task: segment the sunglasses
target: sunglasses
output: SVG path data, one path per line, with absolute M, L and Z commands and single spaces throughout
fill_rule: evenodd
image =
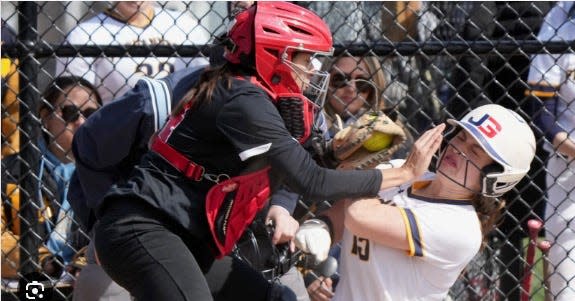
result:
M 62 119 L 67 123 L 70 123 L 75 122 L 79 119 L 81 115 L 86 119 L 91 115 L 97 111 L 97 108 L 88 108 L 84 110 L 80 110 L 77 106 L 71 105 L 60 106 Z
M 351 74 L 337 73 L 331 75 L 330 86 L 337 89 L 346 87 L 350 81 L 353 81 L 358 92 L 363 93 L 369 92 L 375 88 L 369 79 L 370 78 L 359 76 L 355 78 L 352 78 Z

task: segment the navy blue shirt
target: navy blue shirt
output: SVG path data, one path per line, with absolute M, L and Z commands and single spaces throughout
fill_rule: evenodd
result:
M 72 148 L 76 162 L 76 170 L 72 177 L 69 192 L 70 202 L 78 220 L 88 231 L 95 221 L 94 211 L 101 203 L 104 196 L 113 184 L 126 182 L 135 165 L 148 150 L 147 144 L 153 133 L 163 125 L 172 108 L 176 105 L 197 81 L 204 67 L 185 68 L 160 80 L 145 79 L 139 80 L 135 87 L 118 99 L 103 107 L 92 115 L 75 133 Z

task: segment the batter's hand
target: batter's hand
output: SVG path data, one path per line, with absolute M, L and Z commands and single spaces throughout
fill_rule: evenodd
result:
M 432 158 L 439 148 L 443 138 L 442 134 L 445 128 L 445 124 L 441 124 L 427 131 L 418 139 L 417 139 L 413 145 L 409 155 L 402 167 L 408 170 L 413 176 L 413 178 L 418 178 L 426 171 L 427 171 Z
M 294 219 L 286 209 L 280 206 L 272 205 L 269 210 L 266 219 L 266 224 L 273 222 L 274 226 L 274 233 L 272 238 L 272 242 L 274 245 L 283 243 L 290 242 L 290 247 L 291 251 L 295 251 L 295 246 L 293 242 L 294 237 L 299 227 L 298 221 Z

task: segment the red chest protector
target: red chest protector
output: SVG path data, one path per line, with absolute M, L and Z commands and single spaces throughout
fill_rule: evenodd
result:
M 214 253 L 216 258 L 220 258 L 230 253 L 248 225 L 253 221 L 257 212 L 263 208 L 270 196 L 269 173 L 270 167 L 266 166 L 255 171 L 231 178 L 224 174 L 216 175 L 207 173 L 204 167 L 192 161 L 168 144 L 167 141 L 173 131 L 182 121 L 186 113 L 192 106 L 191 100 L 178 115 L 170 117 L 164 126 L 154 138 L 150 148 L 161 156 L 185 176 L 193 181 L 209 180 L 216 183 L 208 192 L 205 205 L 207 220 L 213 240 L 217 249 Z M 230 184 L 236 188 L 228 192 Z

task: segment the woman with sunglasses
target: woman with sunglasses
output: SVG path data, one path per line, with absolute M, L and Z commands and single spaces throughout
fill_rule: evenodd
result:
M 356 57 L 344 55 L 333 59 L 332 63 L 327 65 L 326 69 L 330 74 L 330 80 L 327 101 L 325 105 L 325 110 L 327 114 L 328 120 L 333 121 L 335 114 L 339 115 L 344 121 L 355 119 L 367 110 L 372 108 L 378 110 L 373 106 L 379 106 L 384 107 L 384 104 L 376 104 L 379 91 L 378 87 L 383 87 L 385 83 L 383 78 L 375 69 L 372 73 L 369 63 L 372 58 L 364 57 Z
M 63 76 L 55 79 L 46 90 L 44 94 L 44 101 L 41 106 L 40 111 L 44 131 L 43 136 L 46 143 L 47 150 L 61 163 L 66 164 L 74 162 L 73 154 L 71 150 L 73 136 L 77 129 L 83 124 L 86 119 L 100 107 L 102 100 L 92 84 L 82 78 L 74 76 Z
M 374 56 L 365 56 L 361 57 L 346 55 L 341 55 L 325 65 L 325 70 L 330 73 L 330 81 L 328 91 L 327 100 L 324 108 L 327 124 L 329 136 L 333 138 L 336 132 L 341 129 L 337 123 L 337 114 L 344 124 L 340 125 L 344 127 L 359 119 L 366 112 L 382 111 L 387 115 L 398 125 L 403 129 L 406 135 L 406 139 L 401 148 L 394 153 L 393 158 L 405 158 L 413 142 L 413 138 L 401 120 L 401 118 L 393 108 L 388 108 L 382 94 L 386 87 L 385 75 L 378 58 Z
M 40 108 L 40 115 L 42 122 L 43 135 L 39 145 L 42 152 L 41 172 L 52 177 L 58 188 L 57 192 L 53 194 L 54 198 L 51 202 L 54 215 L 52 219 L 53 224 L 47 222 L 46 227 L 50 234 L 46 244 L 49 250 L 62 258 L 64 264 L 69 264 L 77 250 L 80 246 L 70 246 L 71 233 L 79 227 L 72 222 L 73 214 L 67 196 L 70 179 L 75 167 L 74 159 L 72 151 L 72 140 L 75 132 L 86 120 L 93 113 L 101 106 L 102 100 L 95 87 L 83 78 L 72 76 L 62 76 L 54 79 L 44 93 L 44 101 Z
M 39 174 L 40 179 L 37 190 L 44 200 L 43 204 L 47 204 L 48 208 L 41 208 L 46 241 L 40 251 L 42 268 L 50 277 L 57 278 L 61 276 L 64 266 L 70 263 L 75 253 L 82 246 L 71 240 L 72 231 L 76 228 L 73 221 L 73 214 L 66 196 L 71 176 L 75 168 L 74 160 L 71 149 L 73 136 L 78 127 L 82 125 L 87 118 L 98 109 L 101 103 L 101 99 L 95 88 L 88 82 L 79 77 L 68 76 L 56 78 L 45 91 L 39 113 L 42 123 L 43 134 L 38 143 L 41 154 Z M 4 171 L 2 176 L 3 188 L 8 199 L 2 203 L 10 203 L 11 199 L 19 194 L 8 191 L 8 187 L 19 184 L 20 172 L 18 154 L 4 158 L 2 164 Z M 13 254 L 18 251 L 17 245 L 13 250 L 4 250 L 5 242 L 3 238 L 3 254 Z M 16 224 L 18 220 L 12 220 L 9 224 Z M 47 256 L 46 247 L 51 255 Z

